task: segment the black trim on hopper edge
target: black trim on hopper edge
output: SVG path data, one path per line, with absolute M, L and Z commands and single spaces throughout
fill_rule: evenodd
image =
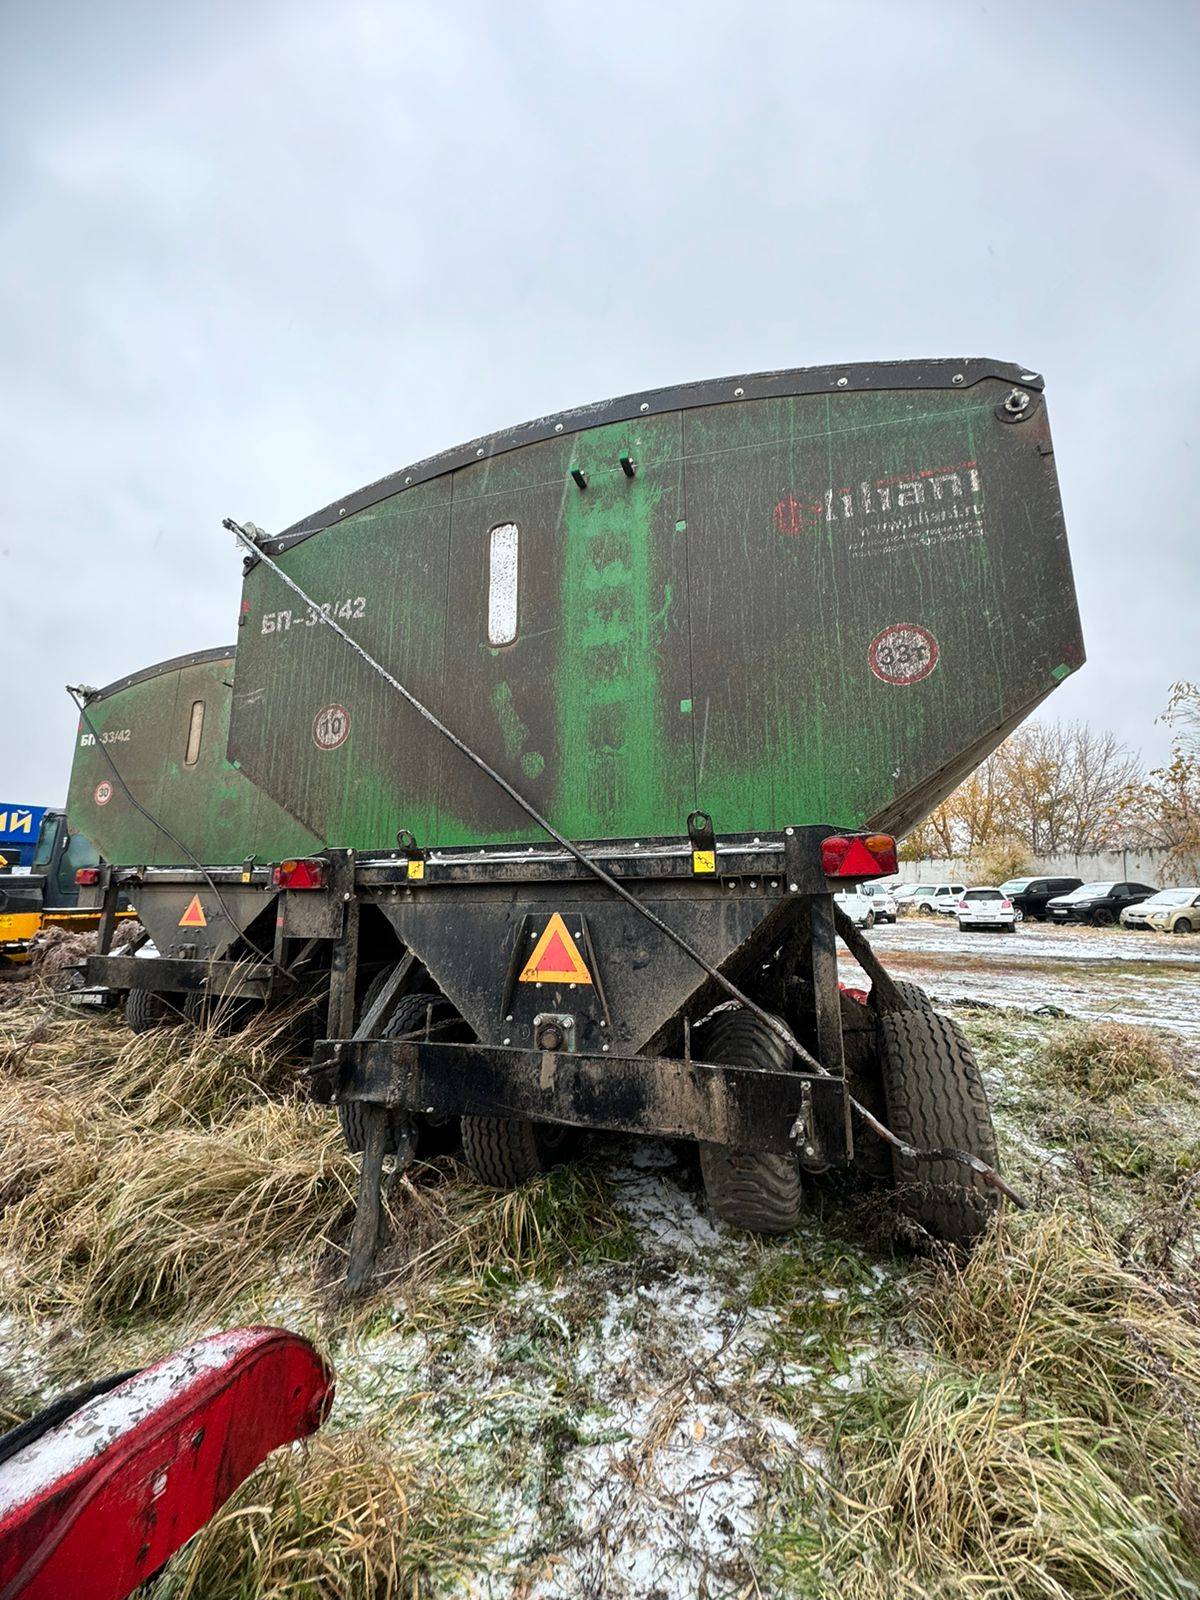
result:
M 1041 392 L 1045 379 L 1027 368 L 986 358 L 964 358 L 956 360 L 915 360 L 825 366 L 750 374 L 643 391 L 559 412 L 473 440 L 385 476 L 297 522 L 278 535 L 261 541 L 262 551 L 275 557 L 324 529 L 407 488 L 415 487 L 481 459 L 488 459 L 530 444 L 596 427 L 648 415 L 745 400 L 895 389 L 965 389 L 987 379 L 998 379 Z M 258 564 L 253 556 L 245 557 L 246 573 Z
M 87 704 L 91 705 L 129 687 L 157 676 L 186 667 L 226 658 L 233 660 L 236 656 L 236 645 L 214 648 L 182 655 L 141 669 L 96 690 L 88 699 Z

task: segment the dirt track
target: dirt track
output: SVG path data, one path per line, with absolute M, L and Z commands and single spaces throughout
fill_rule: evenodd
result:
M 869 933 L 873 945 L 888 969 L 919 982 L 944 1001 L 971 999 L 1031 1009 L 1050 1004 L 1079 1017 L 1159 1025 L 1182 1034 L 1200 1035 L 1200 939 L 1121 929 L 1061 928 L 1038 923 L 1023 924 L 1011 933 L 960 932 L 954 918 L 906 918 L 896 924 L 879 924 Z M 843 951 L 844 982 L 857 982 L 857 967 Z

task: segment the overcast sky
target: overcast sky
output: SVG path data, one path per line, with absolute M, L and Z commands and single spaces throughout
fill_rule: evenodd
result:
M 56 803 L 64 796 L 75 719 L 63 683 L 103 683 L 161 658 L 234 639 L 241 562 L 219 521 L 229 513 L 276 530 L 350 489 L 432 452 L 535 415 L 637 389 L 774 367 L 922 356 L 988 355 L 1044 372 L 1090 661 L 1045 713 L 1093 720 L 1157 760 L 1168 742 L 1154 722 L 1173 678 L 1200 674 L 1196 418 L 1200 404 L 1200 8 L 1197 4 L 989 3 L 542 4 L 60 3 L 0 7 L 0 343 L 4 509 L 0 538 L 0 792 L 5 800 Z

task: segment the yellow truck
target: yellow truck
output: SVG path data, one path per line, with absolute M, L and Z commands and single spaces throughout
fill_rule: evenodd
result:
M 22 964 L 28 960 L 30 946 L 38 931 L 54 925 L 70 931 L 93 932 L 99 924 L 99 909 L 78 907 L 79 889 L 75 875 L 80 869 L 96 867 L 100 859 L 94 845 L 82 834 L 69 832 L 64 811 L 50 808 L 9 808 L 4 818 L 21 810 L 21 828 L 29 827 L 32 836 L 26 849 L 17 836 L 0 844 L 0 964 Z

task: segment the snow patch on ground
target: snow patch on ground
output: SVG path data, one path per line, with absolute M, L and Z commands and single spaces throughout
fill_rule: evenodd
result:
M 1189 1037 L 1200 1037 L 1200 942 L 1135 930 L 1070 929 L 1035 923 L 1023 924 L 1012 933 L 959 932 L 954 919 L 908 919 L 874 928 L 868 936 L 881 960 L 896 976 L 916 981 L 945 1003 L 975 998 L 996 1005 L 1031 1010 L 1050 1004 L 1082 1019 L 1160 1026 Z M 846 951 L 839 951 L 844 983 L 863 984 L 862 973 Z
M 787 1358 L 774 1343 L 785 1312 L 749 1303 L 762 1250 L 708 1217 L 694 1168 L 665 1142 L 631 1140 L 614 1146 L 605 1173 L 616 1203 L 638 1231 L 639 1249 L 632 1263 L 581 1269 L 577 1280 L 548 1287 L 534 1282 L 513 1288 L 499 1317 L 455 1329 L 453 1339 L 382 1328 L 336 1357 L 340 1382 L 335 1425 L 345 1425 L 411 1396 L 427 1395 L 422 1421 L 480 1490 L 505 1533 L 478 1592 L 492 1600 L 693 1600 L 698 1595 L 738 1595 L 755 1581 L 755 1544 L 766 1498 L 784 1471 L 801 1460 L 820 1470 L 825 1408 L 878 1352 L 874 1345 L 854 1350 L 836 1365 L 815 1345 L 804 1365 Z M 849 1289 L 823 1282 L 819 1271 L 796 1297 L 820 1322 L 857 1297 L 867 1303 L 890 1274 L 863 1264 L 863 1284 Z M 780 1414 L 779 1393 L 785 1387 L 812 1399 L 812 1427 Z M 821 1225 L 815 1222 L 791 1247 L 818 1246 Z

